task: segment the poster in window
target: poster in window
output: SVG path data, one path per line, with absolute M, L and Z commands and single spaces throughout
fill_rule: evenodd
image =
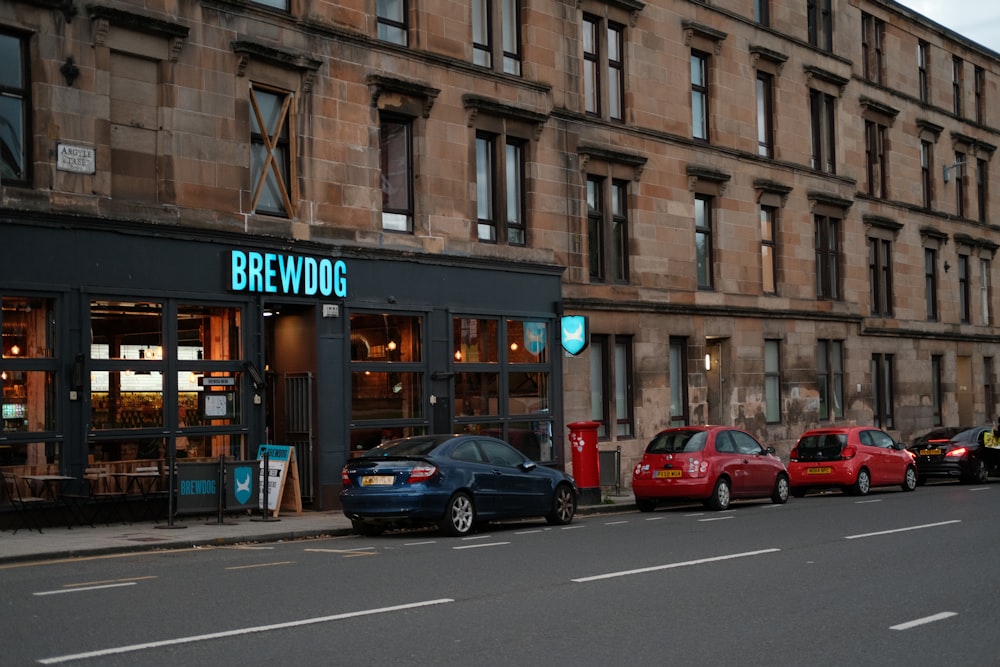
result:
M 201 411 L 203 419 L 231 419 L 235 417 L 235 392 L 211 392 L 205 391 L 200 395 Z

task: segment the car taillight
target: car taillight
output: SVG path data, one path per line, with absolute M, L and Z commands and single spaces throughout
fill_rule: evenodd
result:
M 841 451 L 841 460 L 847 460 L 852 459 L 857 453 L 857 449 L 853 446 L 845 446 Z
M 436 466 L 427 464 L 421 464 L 413 467 L 410 472 L 407 483 L 416 483 L 428 481 L 430 479 L 436 474 L 438 470 Z
M 791 450 L 790 455 L 790 461 L 797 461 L 798 459 L 798 452 L 797 447 L 796 447 Z
M 963 447 L 959 447 L 950 451 L 945 454 L 946 457 L 960 457 L 964 456 L 967 452 L 967 448 Z
M 342 486 L 346 488 L 351 485 L 351 481 L 348 475 L 347 469 L 343 467 L 342 472 Z

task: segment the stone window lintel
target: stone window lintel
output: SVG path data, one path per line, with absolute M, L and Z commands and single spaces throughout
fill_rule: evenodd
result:
M 381 75 L 373 74 L 368 76 L 366 80 L 370 89 L 372 106 L 377 108 L 379 99 L 383 92 L 391 92 L 415 99 L 423 101 L 423 117 L 427 119 L 440 90 L 417 82 Z

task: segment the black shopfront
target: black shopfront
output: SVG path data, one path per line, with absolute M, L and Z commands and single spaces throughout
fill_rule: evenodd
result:
M 393 253 L 139 224 L 5 215 L 0 220 L 5 257 L 0 265 L 2 430 L 0 434 L 0 468 L 35 474 L 56 472 L 76 477 L 99 467 L 118 473 L 154 461 L 253 457 L 262 442 L 295 445 L 305 505 L 319 510 L 336 507 L 343 461 L 389 438 L 418 433 L 475 431 L 502 436 L 534 459 L 562 466 L 561 357 L 559 350 L 560 267 Z

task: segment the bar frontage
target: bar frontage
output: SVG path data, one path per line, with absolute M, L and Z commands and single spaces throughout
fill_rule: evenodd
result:
M 294 445 L 304 505 L 315 510 L 336 508 L 343 462 L 390 437 L 433 432 L 479 432 L 503 437 L 530 456 L 550 465 L 562 466 L 561 377 L 558 328 L 561 271 L 559 267 L 370 251 L 147 225 L 21 215 L 0 217 L 5 259 L 0 263 L 2 430 L 0 434 L 0 469 L 20 475 L 55 474 L 109 480 L 171 460 L 253 459 L 261 443 Z

